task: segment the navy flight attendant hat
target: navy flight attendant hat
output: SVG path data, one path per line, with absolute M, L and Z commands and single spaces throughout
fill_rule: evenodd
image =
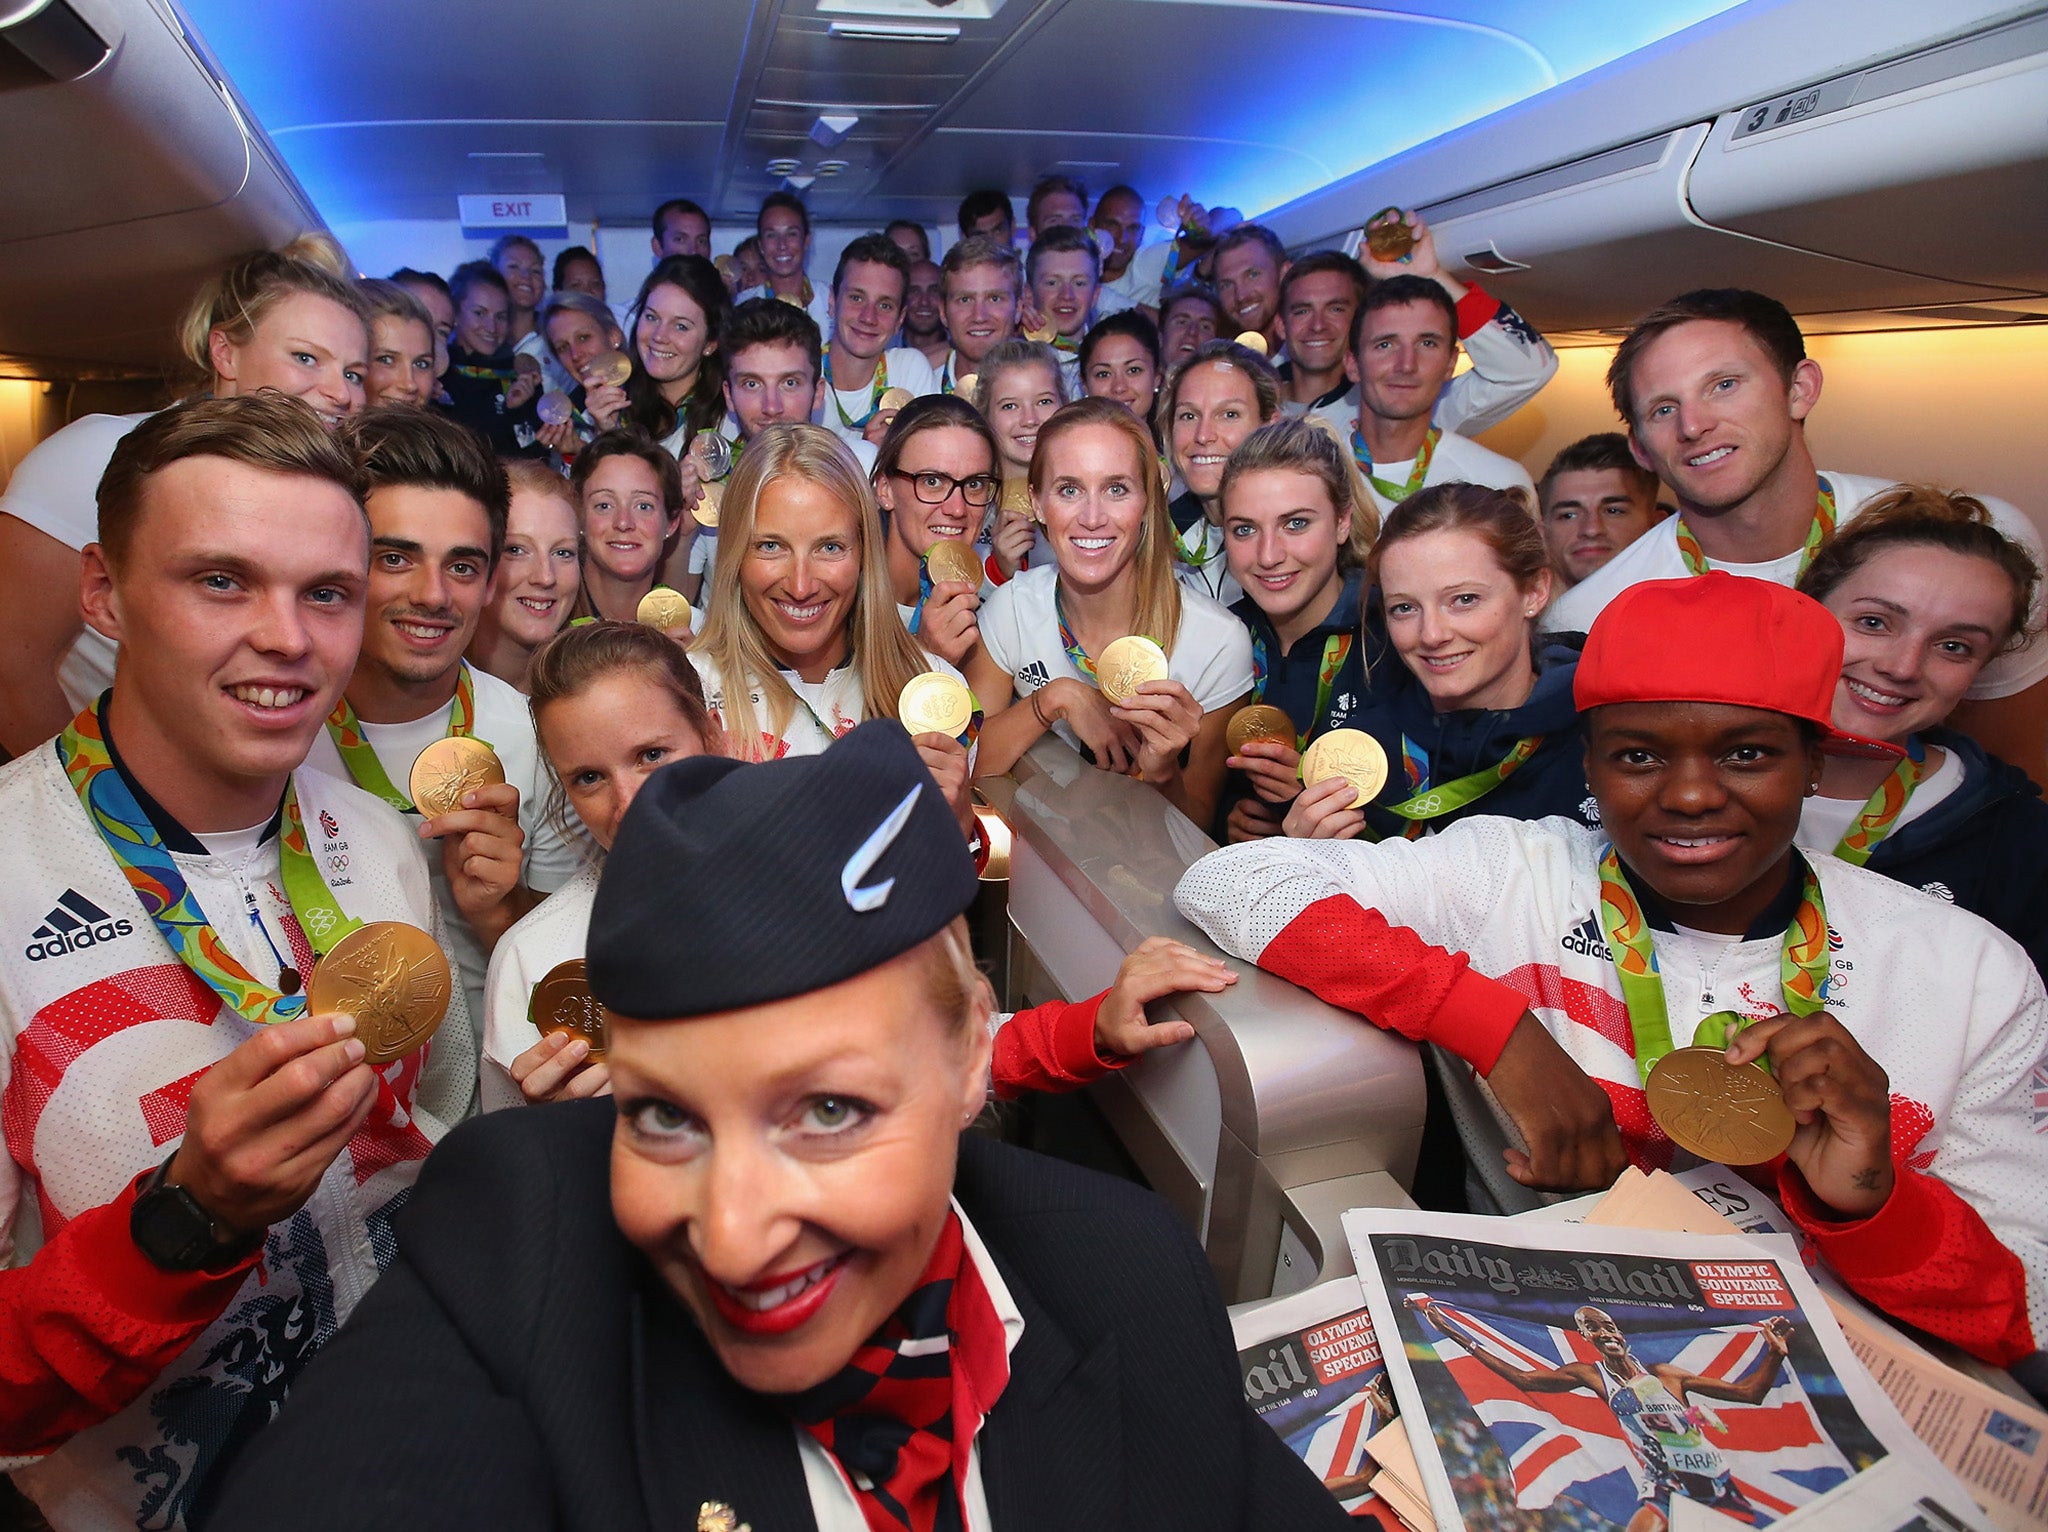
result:
M 968 908 L 978 888 L 974 863 L 957 820 L 902 725 L 878 719 L 855 728 L 821 754 L 753 764 L 712 756 L 687 757 L 650 775 L 621 822 L 595 896 L 585 958 L 593 995 L 612 1012 L 634 1019 L 677 1018 L 732 1010 L 815 991 L 873 968 L 927 940 Z

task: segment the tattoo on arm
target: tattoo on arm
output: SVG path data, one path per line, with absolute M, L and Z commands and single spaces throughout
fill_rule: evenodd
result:
M 1878 1183 L 1879 1175 L 1876 1169 L 1865 1169 L 1856 1173 L 1852 1178 L 1854 1185 L 1859 1189 L 1865 1191 L 1874 1191 Z

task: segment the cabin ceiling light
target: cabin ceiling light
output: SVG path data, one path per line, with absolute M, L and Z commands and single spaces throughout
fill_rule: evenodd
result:
M 836 176 L 843 173 L 850 168 L 850 162 L 843 159 L 821 160 L 815 167 L 815 174 L 822 177 Z
M 830 35 L 838 39 L 906 43 L 945 44 L 957 41 L 961 29 L 956 23 L 896 23 L 881 21 L 848 22 L 832 21 L 828 28 Z
M 788 176 L 799 170 L 801 163 L 798 159 L 783 157 L 769 160 L 766 165 L 767 172 L 779 176 Z

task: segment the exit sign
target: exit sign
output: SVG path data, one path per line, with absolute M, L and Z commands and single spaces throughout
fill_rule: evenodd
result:
M 460 223 L 467 229 L 567 230 L 565 198 L 562 194 L 462 195 L 458 198 Z

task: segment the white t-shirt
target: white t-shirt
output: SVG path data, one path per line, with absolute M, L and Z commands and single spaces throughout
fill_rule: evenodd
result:
M 1539 618 L 1545 631 L 1584 632 L 1618 592 L 1643 581 L 1686 577 L 1688 572 L 1677 544 L 1678 516 L 1664 518 L 1588 577 L 1558 597 Z M 2048 643 L 2037 640 L 2021 650 L 1999 654 L 1988 663 L 1967 695 L 1974 699 L 2002 698 L 2024 691 L 2048 675 Z M 1896 486 L 1894 481 L 1822 470 L 1821 477 L 1833 488 L 1838 529 L 1847 525 L 1872 498 Z M 2044 562 L 2043 540 L 2028 518 L 2008 501 L 1980 495 L 1997 529 L 2029 551 L 2038 566 Z M 1709 560 L 1709 567 L 1790 586 L 1797 580 L 1804 549 L 1762 563 L 1736 564 Z M 2029 633 L 2040 633 L 2048 600 L 2038 587 L 2028 620 Z
M 1466 482 L 1498 489 L 1518 488 L 1524 492 L 1533 516 L 1536 503 L 1534 483 L 1527 470 L 1515 461 L 1490 450 L 1465 437 L 1446 431 L 1439 437 L 1421 488 L 1448 483 Z M 1372 476 L 1399 485 L 1406 484 L 1414 465 L 1413 459 L 1397 463 L 1375 463 Z M 1399 501 L 1388 498 L 1368 481 L 1367 488 L 1383 518 Z
M 546 813 L 553 780 L 541 755 L 526 698 L 505 681 L 471 666 L 475 703 L 473 736 L 493 746 L 509 782 L 520 790 L 519 820 L 525 836 L 521 882 L 538 894 L 550 894 L 575 874 L 588 843 L 580 830 L 566 837 Z M 440 842 L 424 843 L 434 896 L 448 928 L 450 955 L 456 959 L 471 1014 L 483 1014 L 488 955 L 454 903 L 444 869 Z M 421 719 L 392 725 L 363 724 L 366 738 L 394 787 L 406 793 L 412 763 L 422 748 L 446 735 L 453 710 L 453 700 Z M 307 756 L 310 767 L 346 781 L 352 780 L 330 732 L 322 728 Z
M 688 560 L 689 575 L 704 577 L 693 605 L 693 632 L 699 626 L 694 619 L 707 612 L 716 595 L 715 586 L 710 577 L 716 565 L 719 532 L 714 528 L 707 528 L 699 531 L 691 544 Z
M 540 363 L 543 377 L 542 389 L 570 393 L 578 384 L 578 380 L 570 376 L 557 359 L 538 327 L 512 344 L 514 355 L 530 356 Z
M 1172 250 L 1173 241 L 1169 238 L 1141 245 L 1120 277 L 1112 281 L 1102 281 L 1096 300 L 1097 320 L 1138 307 L 1159 307 L 1162 274 Z
M 810 303 L 802 306 L 818 325 L 822 336 L 829 333 L 831 327 L 830 294 L 828 289 L 813 283 L 813 293 Z M 776 295 L 770 285 L 763 284 L 738 293 L 734 300 L 735 304 L 758 298 L 774 299 Z
M 481 1027 L 481 1109 L 486 1112 L 524 1104 L 524 1096 L 510 1075 L 512 1062 L 541 1039 L 528 1014 L 533 987 L 556 965 L 585 955 L 590 915 L 598 881 L 598 865 L 587 862 L 571 879 L 504 933 L 490 957 Z
M 1176 540 L 1188 557 L 1175 556 L 1174 573 L 1184 588 L 1209 597 L 1229 609 L 1246 593 L 1230 571 L 1224 549 L 1222 529 L 1204 518 L 1200 523 L 1176 534 Z
M 986 650 L 1010 676 L 1016 698 L 1021 701 L 1056 678 L 1069 677 L 1094 685 L 1075 665 L 1060 636 L 1056 599 L 1057 568 L 1030 568 L 998 589 L 980 609 L 979 627 Z M 1201 591 L 1183 588 L 1180 629 L 1169 649 L 1169 677 L 1182 683 L 1206 713 L 1225 707 L 1252 690 L 1254 681 L 1250 633 L 1236 616 Z M 1061 719 L 1054 728 L 1069 744 L 1078 748 L 1078 741 Z
M 799 699 L 778 739 L 766 731 L 771 717 L 768 701 L 758 685 L 749 690 L 766 758 L 818 754 L 868 718 L 858 669 L 849 662 L 829 672 L 821 682 L 808 682 L 791 670 L 780 673 Z M 724 706 L 726 683 L 715 661 L 699 648 L 690 655 L 702 684 L 707 705 L 725 723 Z M 946 660 L 922 650 L 929 668 L 966 683 L 963 674 Z
M 877 406 L 884 391 L 901 387 L 918 397 L 941 392 L 936 371 L 922 353 L 911 347 L 890 348 L 882 356 L 875 378 L 862 387 L 844 392 L 828 386 L 816 420 L 851 445 L 868 446 L 871 454 L 863 466 L 872 470 L 874 447 L 863 438 L 861 424 Z
M 1804 850 L 1831 855 L 1861 815 L 1868 798 L 1834 798 L 1816 794 L 1804 800 L 1796 842 Z M 1946 751 L 1940 765 L 1917 785 L 1892 827 L 1892 834 L 1926 814 L 1963 785 L 1964 773 L 1960 759 L 1953 751 Z
M 0 514 L 10 515 L 72 549 L 81 550 L 98 539 L 96 489 L 118 442 L 154 412 L 126 415 L 93 414 L 79 418 L 37 445 L 16 467 L 0 500 Z M 58 680 L 68 702 L 74 710 L 84 710 L 112 683 L 116 644 L 85 625 L 58 667 Z

